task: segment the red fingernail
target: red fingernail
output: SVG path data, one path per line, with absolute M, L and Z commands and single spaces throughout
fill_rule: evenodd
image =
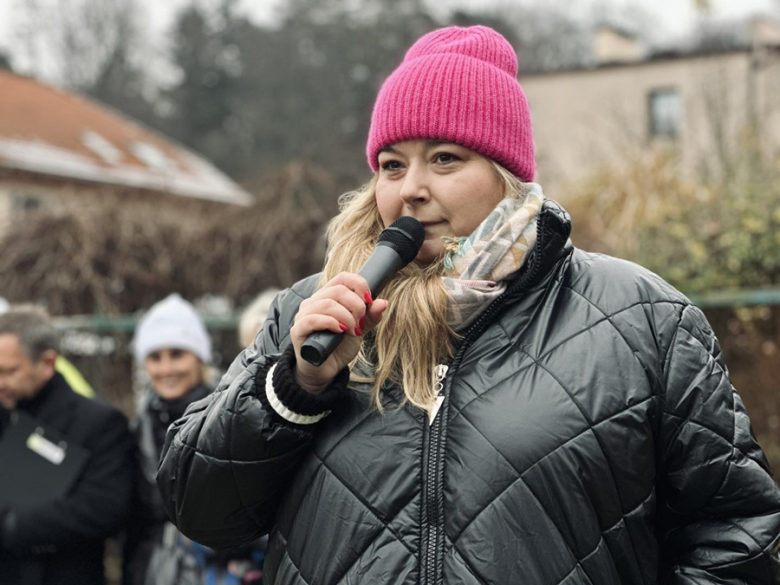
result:
M 357 336 L 362 336 L 362 332 L 360 328 L 359 327 L 355 327 L 354 331 Z
M 361 330 L 365 328 L 365 318 L 363 317 L 361 317 L 359 321 L 359 327 Z
M 370 306 L 373 304 L 373 300 L 370 291 L 366 291 L 364 295 L 365 302 Z
M 339 328 L 343 331 L 347 331 L 348 329 L 348 327 L 342 323 L 339 323 Z

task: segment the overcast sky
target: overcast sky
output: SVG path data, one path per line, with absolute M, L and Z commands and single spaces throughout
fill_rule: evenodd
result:
M 693 5 L 693 0 L 513 0 L 527 5 L 540 4 L 548 6 L 558 6 L 584 16 L 596 7 L 613 7 L 618 8 L 630 5 L 638 5 L 651 12 L 657 14 L 664 27 L 676 34 L 683 32 L 694 22 L 696 15 Z M 711 0 L 713 16 L 719 17 L 746 16 L 753 13 L 770 11 L 778 6 L 778 0 Z M 268 23 L 272 20 L 274 11 L 285 0 L 243 0 L 242 4 L 257 23 Z M 190 0 L 167 0 L 163 2 L 152 0 L 144 0 L 151 6 L 158 23 L 164 23 L 169 19 L 177 7 L 185 4 Z M 479 8 L 491 4 L 499 4 L 508 0 L 450 0 L 445 6 L 452 7 Z M 0 0 L 0 4 L 7 2 L 20 0 Z M 431 7 L 435 8 L 437 2 L 430 2 Z
M 526 5 L 541 4 L 548 6 L 556 4 L 586 20 L 596 10 L 601 14 L 608 14 L 610 9 L 618 10 L 630 5 L 640 6 L 645 10 L 656 15 L 659 22 L 670 38 L 676 37 L 683 33 L 695 23 L 696 15 L 693 5 L 693 0 L 452 0 L 446 3 L 446 7 L 482 7 L 486 5 L 510 1 L 521 2 Z M 711 0 L 712 15 L 717 18 L 740 17 L 762 12 L 780 14 L 780 0 Z M 192 0 L 138 0 L 145 6 L 153 22 L 153 29 L 159 32 L 163 31 L 171 22 L 176 10 Z M 285 0 L 242 0 L 245 11 L 259 24 L 272 24 L 274 13 Z M 12 53 L 13 48 L 9 46 L 9 35 L 12 25 L 13 5 L 29 0 L 0 0 L 0 49 Z M 432 9 L 442 4 L 430 2 Z
M 573 12 L 585 15 L 590 10 L 602 6 L 619 8 L 628 5 L 638 5 L 657 15 L 666 28 L 675 33 L 682 32 L 693 23 L 696 16 L 692 0 L 513 0 L 527 5 L 540 4 L 551 6 L 557 5 Z M 717 17 L 743 16 L 762 11 L 769 11 L 778 4 L 777 0 L 711 0 L 713 15 Z M 255 20 L 261 23 L 268 23 L 272 19 L 275 8 L 284 3 L 284 0 L 243 0 L 242 3 Z M 173 11 L 173 7 L 186 4 L 188 0 L 168 0 L 164 2 L 146 0 L 152 7 L 159 21 L 165 21 Z M 508 0 L 450 0 L 445 6 L 452 7 L 458 6 L 479 8 L 491 4 L 499 4 Z M 437 2 L 429 2 L 434 9 Z

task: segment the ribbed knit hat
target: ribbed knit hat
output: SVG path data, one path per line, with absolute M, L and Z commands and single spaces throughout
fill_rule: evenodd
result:
M 202 362 L 207 364 L 211 362 L 211 342 L 205 327 L 201 319 L 195 311 L 192 305 L 179 295 L 174 293 L 154 305 L 144 316 L 137 327 L 133 342 L 135 357 L 138 363 L 143 363 L 150 353 L 164 349 L 179 349 L 189 351 L 196 355 Z
M 404 140 L 433 139 L 452 142 L 473 150 L 499 163 L 525 182 L 533 181 L 535 167 L 531 117 L 526 98 L 516 78 L 518 65 L 514 50 L 505 38 L 489 27 L 475 26 L 466 28 L 456 27 L 443 28 L 424 35 L 409 49 L 402 63 L 383 84 L 374 107 L 367 146 L 368 161 L 374 171 L 378 171 L 378 153 L 381 148 Z

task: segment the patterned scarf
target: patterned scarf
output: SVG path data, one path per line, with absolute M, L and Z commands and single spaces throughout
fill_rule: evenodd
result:
M 504 198 L 469 237 L 444 238 L 448 251 L 444 259 L 444 284 L 449 296 L 448 313 L 448 322 L 453 329 L 463 331 L 487 308 L 489 304 L 504 292 L 512 278 L 522 268 L 537 240 L 537 221 L 544 199 L 541 187 L 534 183 L 523 183 L 523 190 L 518 198 Z

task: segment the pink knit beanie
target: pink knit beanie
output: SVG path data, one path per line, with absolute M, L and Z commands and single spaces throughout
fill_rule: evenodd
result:
M 440 29 L 424 35 L 408 51 L 403 62 L 387 79 L 380 90 L 373 111 L 367 146 L 368 161 L 374 172 L 378 170 L 378 153 L 381 148 L 402 141 L 416 139 L 437 139 L 455 143 L 475 151 L 499 163 L 523 181 L 532 181 L 535 169 L 531 117 L 527 100 L 516 78 L 518 65 L 514 50 L 505 38 L 490 28 L 475 26 L 470 28 L 452 27 Z

